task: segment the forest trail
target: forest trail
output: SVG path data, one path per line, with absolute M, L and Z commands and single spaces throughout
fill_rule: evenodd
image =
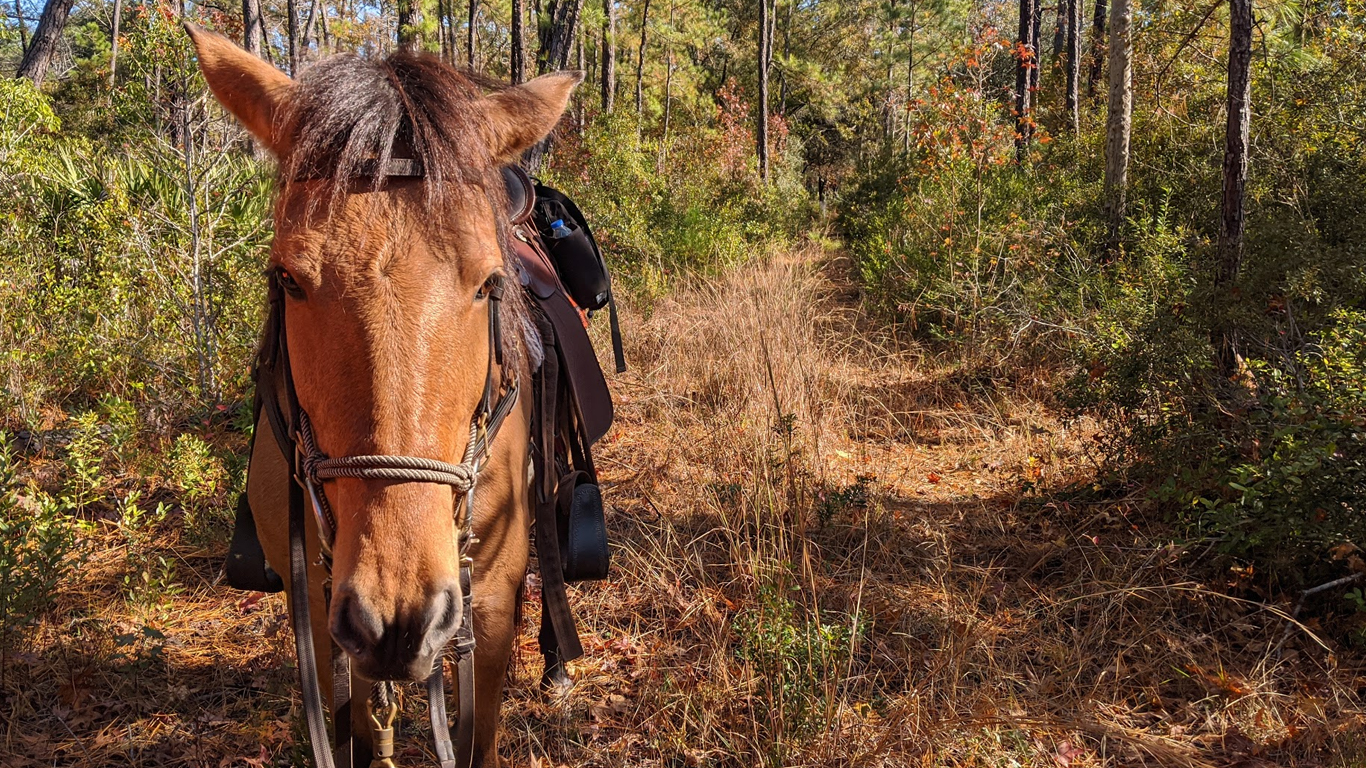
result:
M 942 359 L 865 324 L 857 293 L 838 279 L 842 265 L 814 248 L 752 265 L 678 289 L 648 306 L 623 307 L 630 373 L 612 378 L 618 422 L 598 449 L 615 555 L 613 579 L 571 590 L 587 656 L 572 666 L 578 684 L 564 701 L 547 702 L 537 690 L 536 601 L 531 600 L 504 706 L 504 757 L 539 766 L 827 765 L 1226 766 L 1349 764 L 1360 739 L 1359 661 L 1327 654 L 1299 629 L 1276 655 L 1286 622 L 1232 583 L 1209 584 L 1185 566 L 1195 553 L 1163 543 L 1140 498 L 1081 501 L 1092 469 L 1093 426 L 1064 420 L 1049 404 L 1049 371 L 1000 370 L 988 349 L 969 359 Z M 129 543 L 107 534 L 80 577 L 63 586 L 60 614 L 86 618 L 43 626 L 35 647 L 12 665 L 27 695 L 7 727 L 16 765 L 217 766 L 303 764 L 290 641 L 281 597 L 233 592 L 217 575 L 226 542 L 177 538 L 157 544 L 176 568 L 171 600 L 158 609 L 118 600 Z M 424 764 L 423 701 L 408 696 L 400 765 Z

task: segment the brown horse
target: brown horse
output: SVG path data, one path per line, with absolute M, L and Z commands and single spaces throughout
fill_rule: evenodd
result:
M 279 161 L 280 175 L 269 269 L 282 289 L 287 347 L 298 404 L 308 414 L 319 450 L 330 456 L 388 454 L 458 462 L 470 438 L 471 416 L 479 406 L 493 358 L 488 287 L 506 275 L 516 287 L 508 256 L 506 199 L 499 169 L 548 134 L 559 120 L 581 73 L 555 73 L 488 94 L 436 58 L 399 52 L 382 60 L 336 55 L 313 65 L 294 80 L 220 36 L 189 26 L 202 70 L 214 95 Z M 330 610 L 326 603 L 316 520 L 308 516 L 312 632 L 321 670 L 326 670 L 333 641 L 345 651 L 358 675 L 370 681 L 426 679 L 462 620 L 453 489 L 444 484 L 341 477 L 319 488 L 335 515 Z M 477 636 L 474 765 L 497 764 L 496 736 L 502 689 L 513 641 L 519 592 L 528 563 L 531 504 L 528 471 L 530 397 L 522 397 L 499 430 L 479 477 L 474 515 L 474 625 Z M 274 441 L 261 439 L 251 457 L 249 498 L 267 560 L 281 574 L 289 572 L 288 496 L 290 468 Z M 526 314 L 515 288 L 503 299 L 501 364 L 527 380 Z M 374 170 L 395 158 L 409 158 L 423 169 L 420 178 L 394 178 Z M 362 706 L 353 708 L 354 730 L 363 742 L 367 733 Z

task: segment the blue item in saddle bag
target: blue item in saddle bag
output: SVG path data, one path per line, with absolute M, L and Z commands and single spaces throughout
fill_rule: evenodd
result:
M 570 237 L 573 233 L 571 229 L 565 225 L 563 219 L 558 219 L 551 223 L 552 234 L 554 239 L 558 239 Z

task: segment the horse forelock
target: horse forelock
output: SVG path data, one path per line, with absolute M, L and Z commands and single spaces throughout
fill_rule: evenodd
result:
M 528 325 L 522 292 L 517 288 L 507 217 L 508 202 L 502 179 L 489 147 L 490 127 L 479 102 L 485 89 L 502 87 L 489 81 L 471 79 L 433 55 L 399 52 L 381 59 L 336 54 L 303 70 L 279 119 L 291 139 L 280 163 L 281 200 L 304 198 L 308 219 L 315 210 L 343 211 L 351 208 L 336 204 L 349 193 L 382 191 L 392 180 L 374 169 L 387 167 L 393 158 L 412 158 L 422 168 L 420 203 L 400 213 L 386 195 L 375 195 L 371 214 L 392 220 L 403 214 L 420 218 L 426 226 L 458 225 L 461 216 L 481 209 L 491 211 L 504 273 L 514 289 L 504 292 L 502 313 L 513 326 Z M 516 370 L 528 360 L 526 334 L 503 334 L 503 357 Z M 371 242 L 357 256 L 387 251 L 395 259 L 403 259 L 401 243 Z M 384 227 L 393 236 L 402 237 L 391 228 Z

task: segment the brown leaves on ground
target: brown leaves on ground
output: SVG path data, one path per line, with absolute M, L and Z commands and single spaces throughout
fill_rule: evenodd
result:
M 570 590 L 587 655 L 570 665 L 577 683 L 563 700 L 541 696 L 534 578 L 506 689 L 502 753 L 514 766 L 636 768 L 671 766 L 1177 766 L 1352 765 L 1366 745 L 1366 668 L 1359 648 L 1341 642 L 1326 652 L 1297 628 L 1278 655 L 1286 600 L 1250 594 L 1246 575 L 1210 573 L 1195 562 L 1203 547 L 1176 546 L 1142 497 L 1076 497 L 1061 489 L 1090 486 L 1090 426 L 1058 419 L 1048 398 L 1054 369 L 1015 359 L 942 359 L 873 325 L 815 265 L 821 254 L 797 254 L 685 289 L 622 317 L 633 372 L 612 379 L 619 422 L 598 450 L 614 547 L 613 578 Z M 89 566 L 59 596 L 59 609 L 6 664 L 4 766 L 215 766 L 300 764 L 302 736 L 289 638 L 280 597 L 231 592 L 216 579 L 223 547 L 196 549 L 169 525 L 159 542 L 186 591 L 150 611 L 133 611 L 119 594 L 125 552 L 111 531 L 96 532 Z M 415 690 L 406 695 L 401 765 L 426 764 L 425 706 Z

